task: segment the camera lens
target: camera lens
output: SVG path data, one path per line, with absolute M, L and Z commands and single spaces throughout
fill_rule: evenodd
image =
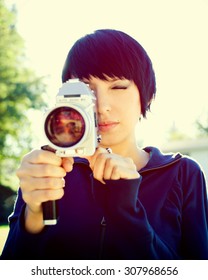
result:
M 73 108 L 64 106 L 65 107 L 60 107 L 53 110 L 47 117 L 45 121 L 45 132 L 48 139 L 55 145 L 59 147 L 68 148 L 73 146 L 79 142 L 82 138 L 84 136 L 85 130 L 85 122 L 83 117 L 80 113 L 80 112 Z

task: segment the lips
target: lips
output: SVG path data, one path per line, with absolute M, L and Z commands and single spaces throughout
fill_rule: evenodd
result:
M 119 123 L 120 122 L 105 121 L 107 122 L 100 122 L 98 123 L 98 127 L 100 132 L 107 132 L 115 128 Z

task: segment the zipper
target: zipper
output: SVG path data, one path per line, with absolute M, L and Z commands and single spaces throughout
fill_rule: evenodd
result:
M 101 226 L 100 238 L 99 251 L 98 258 L 99 260 L 102 259 L 104 244 L 105 235 L 106 229 L 106 224 L 107 226 L 105 219 L 105 217 L 103 217 L 101 221 L 100 228 Z

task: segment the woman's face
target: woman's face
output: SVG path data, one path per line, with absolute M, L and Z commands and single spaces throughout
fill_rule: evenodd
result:
M 96 101 L 98 120 L 98 125 L 99 133 L 102 137 L 101 146 L 107 147 L 121 144 L 130 143 L 135 141 L 135 127 L 141 114 L 141 108 L 140 97 L 138 89 L 134 82 L 126 79 L 122 79 L 114 78 L 107 77 L 107 80 L 102 80 L 93 76 L 91 76 L 89 80 L 83 80 L 84 82 L 89 84 L 90 88 L 93 90 L 96 97 Z

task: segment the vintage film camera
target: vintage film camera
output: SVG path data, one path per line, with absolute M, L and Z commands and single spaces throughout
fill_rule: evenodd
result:
M 42 149 L 51 151 L 62 157 L 87 156 L 93 155 L 95 151 L 98 142 L 100 142 L 100 138 L 97 134 L 96 106 L 95 105 L 96 99 L 92 91 L 88 85 L 76 79 L 71 79 L 62 85 L 56 97 L 56 102 L 55 107 L 47 111 L 44 117 L 44 125 L 43 129 L 47 145 L 42 146 Z M 58 210 L 56 201 L 47 201 L 42 204 L 43 210 L 44 225 L 55 225 L 57 222 Z
M 61 157 L 82 156 L 89 156 L 94 154 L 98 140 L 95 101 L 96 99 L 92 91 L 88 85 L 76 79 L 71 79 L 64 83 L 57 94 L 55 107 L 46 112 L 44 119 L 44 134 L 49 147 L 55 150 L 55 153 Z

